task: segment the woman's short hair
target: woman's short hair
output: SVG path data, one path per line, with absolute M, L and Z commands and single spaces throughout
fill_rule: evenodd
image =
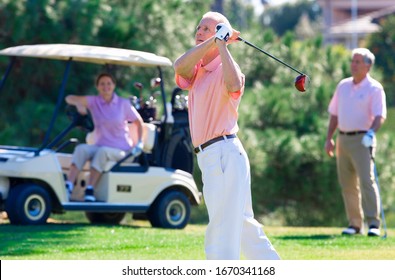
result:
M 111 79 L 114 84 L 116 84 L 115 78 L 112 75 L 108 73 L 102 73 L 98 75 L 96 79 L 95 84 L 97 86 L 99 82 L 102 77 L 109 77 Z

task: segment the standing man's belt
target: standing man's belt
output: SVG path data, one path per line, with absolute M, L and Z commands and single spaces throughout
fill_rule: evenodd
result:
M 353 135 L 364 134 L 368 131 L 352 131 L 348 132 L 340 131 L 339 129 L 339 133 L 343 135 Z
M 210 140 L 197 147 L 194 148 L 194 151 L 196 154 L 203 150 L 209 146 L 219 141 L 227 139 L 236 138 L 236 135 L 234 134 L 230 134 L 232 135 L 226 135 L 217 137 Z

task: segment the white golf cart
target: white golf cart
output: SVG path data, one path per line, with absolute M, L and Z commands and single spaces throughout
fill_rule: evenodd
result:
M 57 102 L 50 124 L 40 148 L 8 146 L 0 146 L 0 211 L 7 211 L 10 223 L 26 225 L 45 224 L 51 213 L 63 213 L 67 211 L 85 211 L 87 219 L 93 223 L 119 223 L 127 212 L 145 217 L 150 221 L 153 227 L 172 228 L 184 228 L 189 221 L 191 205 L 199 205 L 201 196 L 192 176 L 193 159 L 185 110 L 174 110 L 166 100 L 161 67 L 173 65 L 169 59 L 145 52 L 124 49 L 93 46 L 64 44 L 43 44 L 18 46 L 0 50 L 0 55 L 10 57 L 10 63 L 0 83 L 0 92 L 11 70 L 15 60 L 24 57 L 63 60 L 67 63 Z M 137 159 L 131 153 L 119 162 L 109 162 L 99 181 L 95 195 L 98 202 L 83 202 L 83 191 L 89 175 L 89 162 L 80 174 L 70 200 L 65 187 L 65 179 L 71 160 L 71 154 L 63 152 L 64 148 L 76 142 L 72 139 L 64 139 L 74 127 L 86 127 L 92 131 L 90 119 L 70 110 L 71 124 L 52 140 L 49 139 L 64 98 L 65 86 L 71 65 L 74 61 L 101 64 L 119 65 L 135 67 L 156 67 L 159 72 L 159 82 L 163 104 L 163 116 L 158 120 L 152 117 L 144 126 L 144 152 Z M 139 108 L 142 114 L 145 108 Z

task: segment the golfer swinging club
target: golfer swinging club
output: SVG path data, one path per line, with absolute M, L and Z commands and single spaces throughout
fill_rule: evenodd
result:
M 189 119 L 191 135 L 199 167 L 202 171 L 203 193 L 209 217 L 209 223 L 207 227 L 205 239 L 205 250 L 207 259 L 240 259 L 241 252 L 247 259 L 265 259 L 276 260 L 280 258 L 264 232 L 261 225 L 255 220 L 252 208 L 250 180 L 250 167 L 248 158 L 244 149 L 236 134 L 239 129 L 237 122 L 238 116 L 238 108 L 244 89 L 244 76 L 230 54 L 227 45 L 236 41 L 240 32 L 232 29 L 230 23 L 221 13 L 209 12 L 204 14 L 197 28 L 195 36 L 196 45 L 178 58 L 174 65 L 176 82 L 180 88 L 189 90 Z

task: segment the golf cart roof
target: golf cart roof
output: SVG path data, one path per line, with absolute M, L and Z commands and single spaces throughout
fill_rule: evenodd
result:
M 114 64 L 128 66 L 141 66 L 145 67 L 154 66 L 172 66 L 172 62 L 168 58 L 156 55 L 152 53 L 145 52 L 126 49 L 106 47 L 85 45 L 69 44 L 38 44 L 36 45 L 25 45 L 6 48 L 7 49 L 0 50 L 0 55 L 11 56 L 32 57 L 48 59 L 63 60 L 69 60 L 99 64 Z

